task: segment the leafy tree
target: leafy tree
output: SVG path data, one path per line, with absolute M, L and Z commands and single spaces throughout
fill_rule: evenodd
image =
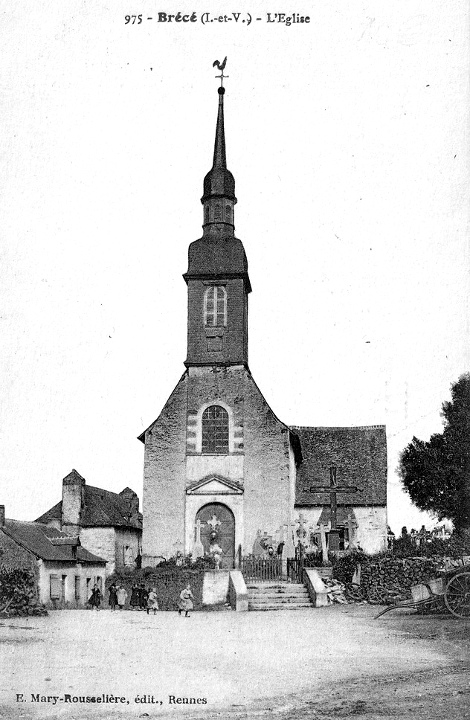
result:
M 447 518 L 452 520 L 457 531 L 470 530 L 470 374 L 464 374 L 451 388 L 451 401 L 443 403 L 442 410 L 444 429 L 442 433 L 434 435 L 426 442 L 414 437 L 400 455 L 399 472 L 403 484 L 414 504 L 419 508 L 436 514 L 439 519 Z

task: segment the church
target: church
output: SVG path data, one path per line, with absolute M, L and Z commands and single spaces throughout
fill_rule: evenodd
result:
M 385 426 L 337 427 L 299 427 L 285 425 L 267 404 L 248 366 L 248 296 L 252 291 L 244 245 L 235 235 L 234 214 L 236 201 L 234 176 L 227 168 L 224 123 L 224 92 L 223 79 L 218 91 L 218 105 L 213 164 L 203 183 L 203 235 L 189 245 L 188 268 L 184 276 L 188 291 L 187 354 L 184 373 L 155 421 L 138 437 L 145 446 L 144 469 L 142 565 L 154 565 L 179 553 L 196 557 L 209 553 L 212 545 L 219 548 L 222 568 L 238 567 L 241 558 L 266 551 L 291 554 L 299 541 L 308 552 L 332 540 L 334 530 L 338 550 L 357 547 L 371 553 L 385 549 L 387 532 L 387 454 Z M 334 505 L 328 484 L 335 487 Z

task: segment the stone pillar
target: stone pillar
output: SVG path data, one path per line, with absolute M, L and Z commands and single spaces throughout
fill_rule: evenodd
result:
M 351 514 L 349 513 L 347 518 L 347 522 L 349 541 L 349 550 L 353 550 L 354 549 L 356 544 L 355 531 L 355 525 Z
M 329 561 L 328 558 L 328 552 L 326 538 L 325 526 L 321 522 L 319 525 L 320 530 L 321 544 L 322 558 L 323 564 L 327 565 Z

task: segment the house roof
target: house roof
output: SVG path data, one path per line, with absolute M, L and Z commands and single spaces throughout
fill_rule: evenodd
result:
M 129 503 L 129 495 L 134 492 L 127 487 L 120 493 L 116 493 L 84 484 L 84 503 L 81 522 L 82 527 L 129 527 L 142 530 L 142 513 L 133 511 Z M 36 522 L 47 523 L 53 520 L 62 520 L 62 503 L 61 501 L 37 519 Z
M 310 489 L 316 485 L 329 486 L 329 468 L 334 465 L 337 469 L 337 486 L 356 486 L 361 492 L 347 493 L 337 492 L 337 505 L 386 505 L 387 497 L 387 459 L 386 428 L 382 425 L 355 427 L 303 427 L 293 426 L 289 429 L 300 441 L 302 461 L 297 471 L 295 505 L 310 506 L 329 505 L 329 492 L 311 492 Z
M 96 556 L 80 546 L 76 546 L 76 557 L 73 556 L 73 544 L 69 543 L 59 545 L 53 544 L 52 540 L 64 539 L 64 543 L 69 536 L 60 531 L 37 522 L 27 522 L 12 520 L 6 520 L 3 529 L 9 537 L 41 559 L 47 561 L 93 563 L 105 564 L 106 562 L 103 558 Z

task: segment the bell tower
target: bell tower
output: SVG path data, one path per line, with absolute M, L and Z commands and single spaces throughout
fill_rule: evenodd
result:
M 227 168 L 224 123 L 224 101 L 223 72 L 222 68 L 221 85 L 218 89 L 218 109 L 212 169 L 204 177 L 203 208 L 203 237 L 190 244 L 188 256 L 188 270 L 184 277 L 188 287 L 188 337 L 186 367 L 239 365 L 248 366 L 248 294 L 251 290 L 246 255 L 241 241 L 236 238 L 234 233 L 235 181 L 233 175 Z

